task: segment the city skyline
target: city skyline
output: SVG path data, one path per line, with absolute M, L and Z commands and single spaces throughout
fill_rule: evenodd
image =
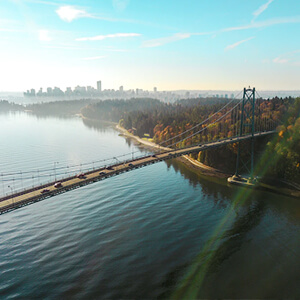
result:
M 195 98 L 233 98 L 240 94 L 242 90 L 164 90 L 160 90 L 156 87 L 154 87 L 150 90 L 137 88 L 133 89 L 127 89 L 122 85 L 115 89 L 109 89 L 103 88 L 101 80 L 98 80 L 94 85 L 82 86 L 78 85 L 73 88 L 67 86 L 64 92 L 60 87 L 48 87 L 46 88 L 40 87 L 38 91 L 36 89 L 32 88 L 23 93 L 24 96 L 29 99 L 45 100 L 49 99 L 63 100 L 90 99 L 90 98 L 103 100 L 110 99 L 125 99 L 150 97 L 167 102 L 173 102 L 180 99 Z M 259 90 L 257 96 L 265 98 L 265 99 L 275 97 L 283 98 L 288 97 L 300 97 L 300 90 Z M 14 95 L 9 96 L 9 92 L 6 96 L 7 100 Z M 0 93 L 0 97 L 4 95 L 5 93 Z M 19 97 L 16 94 L 15 97 Z
M 212 2 L 191 0 L 186 2 L 174 0 L 143 2 L 135 0 L 115 0 L 97 3 L 93 1 L 71 0 L 62 1 L 26 0 L 2 0 L 0 6 L 0 35 L 2 43 L 0 50 L 1 76 L 0 91 L 22 92 L 33 86 L 60 86 L 63 90 L 70 86 L 76 86 L 78 82 L 85 86 L 102 78 L 107 89 L 125 86 L 130 89 L 152 90 L 156 85 L 161 90 L 241 90 L 244 86 L 253 85 L 259 90 L 299 90 L 300 44 L 298 36 L 300 25 L 300 1 L 282 0 L 225 1 L 217 0 Z
M 181 99 L 183 94 L 184 98 L 195 97 L 209 96 L 209 94 L 202 95 L 196 92 L 192 93 L 186 91 L 182 94 L 175 91 L 159 91 L 157 87 L 153 87 L 152 91 L 145 90 L 139 88 L 126 90 L 122 84 L 118 89 L 102 89 L 102 81 L 98 80 L 96 83 L 96 88 L 90 85 L 88 86 L 81 86 L 77 85 L 72 90 L 72 87 L 66 87 L 65 92 L 59 87 L 48 87 L 44 90 L 41 86 L 37 92 L 35 88 L 32 88 L 23 93 L 24 97 L 34 99 L 40 100 L 44 99 L 69 100 L 83 99 L 84 98 L 88 99 L 92 98 L 97 99 L 117 99 L 121 98 L 125 99 L 145 97 L 154 97 L 157 99 L 164 101 L 175 101 Z M 228 94 L 221 95 L 220 97 L 228 98 Z M 212 96 L 219 98 L 219 93 L 217 94 Z M 234 94 L 230 95 L 233 99 Z

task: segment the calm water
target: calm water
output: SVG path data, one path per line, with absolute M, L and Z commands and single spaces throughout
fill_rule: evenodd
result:
M 88 299 L 153 298 L 267 298 L 300 297 L 300 205 L 299 200 L 265 192 L 227 186 L 223 180 L 205 178 L 174 160 L 149 166 L 72 191 L 0 216 L 0 298 Z M 33 178 L 25 178 L 25 169 L 40 170 L 94 161 L 131 152 L 137 149 L 132 143 L 119 136 L 112 128 L 85 123 L 79 118 L 66 119 L 40 118 L 23 114 L 0 114 L 1 125 L 0 130 L 0 174 L 18 170 L 22 176 L 22 184 L 32 184 Z M 21 185 L 15 174 L 13 184 L 2 180 L 1 195 Z

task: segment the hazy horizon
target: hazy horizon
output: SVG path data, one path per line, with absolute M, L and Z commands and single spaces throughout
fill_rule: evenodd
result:
M 207 91 L 216 92 L 238 92 L 242 90 L 243 90 L 244 87 L 247 88 L 246 86 L 242 87 L 241 88 L 241 89 L 197 89 L 187 89 L 167 90 L 158 90 L 158 92 L 184 92 L 188 91 L 193 92 L 209 92 Z M 300 88 L 298 89 L 285 89 L 287 90 L 281 89 L 283 90 L 277 89 L 271 89 L 261 90 L 259 91 L 266 92 L 300 92 Z M 0 95 L 3 94 L 22 94 L 22 97 L 25 91 L 15 90 L 17 91 L 1 90 L 0 91 Z M 117 90 L 117 87 L 113 88 L 113 89 Z M 128 89 L 124 89 L 125 92 Z M 29 87 L 27 90 L 30 89 Z M 46 88 L 43 89 L 46 90 Z M 38 90 L 36 89 L 35 89 L 36 91 Z
M 179 95 L 182 99 L 186 98 L 190 98 L 203 97 L 203 98 L 216 96 L 225 97 L 237 96 L 243 89 L 237 90 L 183 90 L 158 91 L 158 93 L 149 92 L 148 97 L 152 98 L 156 98 L 165 101 L 174 100 L 178 99 Z M 26 98 L 26 103 L 34 103 L 43 100 L 43 102 L 51 101 L 84 99 L 85 98 L 89 98 L 89 96 L 82 96 L 67 98 L 69 97 L 64 98 L 64 96 L 25 97 L 24 98 L 23 92 L 10 92 L 0 91 L 0 100 L 4 100 L 15 101 L 22 103 Z M 271 98 L 276 97 L 283 98 L 291 96 L 292 97 L 300 97 L 300 90 L 258 90 L 258 95 L 264 98 Z M 123 97 L 119 95 L 110 94 L 112 96 L 108 96 L 104 97 L 98 94 L 98 99 L 118 99 Z M 168 93 L 171 95 L 177 95 L 175 98 L 171 96 L 171 98 L 165 99 L 161 96 L 166 95 L 163 93 Z M 132 95 L 132 97 L 146 97 L 148 96 L 142 95 Z M 190 93 L 187 97 L 186 92 Z M 97 96 L 94 96 L 94 99 L 97 99 Z

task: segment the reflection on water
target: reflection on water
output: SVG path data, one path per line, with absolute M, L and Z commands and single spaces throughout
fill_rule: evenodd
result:
M 228 188 L 226 183 L 226 179 L 222 178 L 218 178 L 210 176 L 206 176 L 202 174 L 200 170 L 199 171 L 195 169 L 190 169 L 188 166 L 181 162 L 173 159 L 173 160 L 166 161 L 168 167 L 173 167 L 175 171 L 180 173 L 185 179 L 189 181 L 190 185 L 195 188 L 198 186 L 201 186 L 202 192 L 207 195 L 212 196 L 215 201 L 220 205 L 226 199 L 231 199 L 233 195 L 234 190 Z M 219 201 L 221 197 L 222 201 Z M 216 190 L 216 185 L 218 187 Z
M 83 118 L 82 121 L 83 123 L 87 128 L 95 130 L 101 132 L 105 132 L 109 127 L 113 127 L 116 125 L 110 124 L 107 122 L 102 122 L 95 120 L 87 119 Z

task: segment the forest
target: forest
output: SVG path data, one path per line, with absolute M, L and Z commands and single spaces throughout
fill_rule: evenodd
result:
M 271 176 L 275 174 L 278 178 L 286 179 L 300 184 L 300 98 L 296 98 L 292 105 L 288 106 L 287 110 L 284 117 L 284 123 L 277 127 L 278 133 L 274 139 L 268 142 L 265 154 L 263 155 L 267 158 L 272 158 L 272 160 L 265 172 L 266 176 Z M 262 173 L 265 168 L 265 159 L 260 162 L 257 167 L 258 172 Z
M 93 100 L 87 99 L 84 99 L 80 100 L 71 100 L 55 101 L 42 103 L 38 103 L 30 104 L 26 105 L 26 109 L 34 114 L 38 115 L 49 116 L 69 116 L 80 113 L 80 110 L 84 107 L 93 102 Z
M 24 111 L 32 113 L 36 115 L 43 116 L 69 116 L 80 113 L 81 109 L 91 103 L 95 102 L 95 100 L 87 99 L 80 100 L 70 100 L 56 101 L 36 103 L 26 104 L 27 105 L 18 104 L 4 100 L 0 100 L 0 113 L 11 111 Z
M 20 105 L 21 104 L 10 103 L 9 101 L 5 100 L 0 100 L 0 113 L 4 113 L 10 111 L 22 111 L 24 110 L 24 106 Z

